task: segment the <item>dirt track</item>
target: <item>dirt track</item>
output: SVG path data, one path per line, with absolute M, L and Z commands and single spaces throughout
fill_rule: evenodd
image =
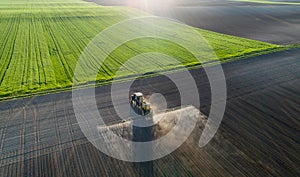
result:
M 176 151 L 167 157 L 153 162 L 153 172 L 155 176 L 178 173 L 179 176 L 198 175 L 233 175 L 237 176 L 244 175 L 273 175 L 296 176 L 300 174 L 299 168 L 300 160 L 300 142 L 299 138 L 300 132 L 300 100 L 300 49 L 232 62 L 224 64 L 223 68 L 227 79 L 228 93 L 227 106 L 224 118 L 218 133 L 220 137 L 213 140 L 209 145 L 202 149 L 189 141 Z M 100 176 L 104 175 L 113 176 L 128 175 L 133 176 L 138 174 L 136 169 L 132 164 L 115 160 L 99 152 L 86 140 L 77 123 L 73 111 L 70 92 L 37 97 L 20 100 L 14 100 L 0 103 L 0 135 L 1 139 L 0 176 L 19 176 L 25 173 L 29 176 L 87 176 Z M 132 88 L 137 90 L 142 89 L 148 94 L 155 92 L 164 94 L 170 107 L 180 106 L 179 94 L 175 86 L 166 78 L 162 76 L 154 78 L 145 79 L 135 82 Z M 210 88 L 202 68 L 191 71 L 197 83 L 201 99 L 201 111 L 207 115 L 210 102 Z M 110 86 L 97 87 L 97 99 L 102 114 L 108 123 L 117 120 L 111 104 L 109 93 Z M 143 89 L 139 86 L 143 84 Z

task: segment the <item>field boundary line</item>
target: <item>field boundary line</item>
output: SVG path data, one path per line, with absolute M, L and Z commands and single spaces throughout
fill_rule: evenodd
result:
M 185 66 L 187 70 L 199 69 L 205 67 L 213 66 L 218 62 L 224 63 L 231 62 L 238 60 L 246 59 L 263 55 L 267 55 L 269 54 L 292 50 L 295 49 L 300 48 L 300 44 L 296 44 L 298 45 L 291 45 L 274 48 L 260 51 L 256 52 L 251 52 L 247 54 L 239 56 L 229 58 L 225 58 L 220 61 L 213 61 L 207 62 L 200 64 L 194 64 L 190 66 Z M 0 97 L 0 102 L 7 101 L 15 99 L 19 99 L 28 98 L 35 96 L 41 96 L 51 94 L 56 94 L 64 92 L 68 92 L 72 90 L 73 89 L 85 89 L 92 88 L 92 87 L 87 81 L 87 83 L 76 85 L 78 86 L 67 86 L 62 88 L 52 89 L 41 91 L 34 92 L 26 94 L 21 94 L 13 96 L 6 96 Z M 135 76 L 131 75 L 130 75 L 125 77 L 112 79 L 105 81 L 96 81 L 96 87 L 110 85 L 113 81 L 119 83 L 130 81 Z M 182 67 L 173 68 L 168 70 L 163 71 L 159 71 L 160 72 L 166 74 L 178 73 L 178 72 L 182 71 Z M 142 79 L 155 77 L 160 76 L 156 73 L 157 71 L 156 71 L 143 75 L 145 76 L 137 79 Z

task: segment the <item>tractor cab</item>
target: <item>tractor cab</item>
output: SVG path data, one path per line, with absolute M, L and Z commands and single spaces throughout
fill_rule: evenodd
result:
M 150 113 L 151 110 L 150 105 L 150 104 L 144 101 L 144 97 L 142 93 L 141 92 L 137 92 L 133 94 L 132 94 L 130 98 L 130 103 L 132 107 L 135 111 L 137 113 L 142 115 L 146 115 Z

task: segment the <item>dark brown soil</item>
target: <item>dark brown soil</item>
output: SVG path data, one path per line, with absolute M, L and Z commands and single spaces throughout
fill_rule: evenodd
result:
M 298 49 L 222 64 L 226 76 L 228 95 L 226 111 L 223 121 L 218 131 L 218 135 L 204 148 L 198 147 L 195 141 L 189 140 L 176 151 L 162 159 L 151 162 L 154 176 L 168 176 L 172 175 L 183 176 L 244 176 L 299 176 L 300 162 L 300 106 L 300 50 Z M 139 168 L 146 167 L 113 159 L 100 152 L 89 143 L 81 131 L 75 117 L 70 92 L 16 100 L 0 102 L 0 135 L 1 139 L 0 176 L 135 176 L 139 176 Z M 158 77 L 145 79 L 135 82 L 131 89 L 142 90 L 148 94 L 156 92 L 162 93 L 166 97 L 169 109 L 180 105 L 178 91 L 171 81 L 162 76 Z M 208 116 L 210 101 L 210 88 L 203 69 L 196 69 L 191 71 L 197 83 L 201 99 L 201 111 Z M 110 102 L 110 86 L 104 86 L 96 89 L 98 105 L 107 122 L 117 121 L 117 117 Z
M 195 1 L 192 0 L 188 1 L 182 1 L 179 4 L 167 7 L 156 6 L 147 10 L 154 15 L 175 19 L 192 26 L 201 28 L 213 31 L 262 41 L 279 44 L 296 44 L 300 43 L 300 6 L 292 5 L 277 5 L 263 4 L 239 2 L 233 2 L 224 0 L 214 1 Z M 125 1 L 95 0 L 87 0 L 90 1 L 95 2 L 101 5 L 126 5 Z

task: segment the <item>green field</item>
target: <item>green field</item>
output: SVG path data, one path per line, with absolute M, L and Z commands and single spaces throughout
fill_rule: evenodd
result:
M 79 57 L 87 45 L 99 32 L 108 27 L 125 19 L 140 16 L 145 14 L 135 9 L 124 7 L 105 7 L 90 3 L 77 0 L 57 0 L 53 1 L 47 0 L 32 0 L 28 1 L 16 0 L 0 0 L 0 97 L 11 97 L 28 94 L 59 89 L 64 89 L 72 86 L 73 78 L 73 73 Z M 128 42 L 113 52 L 100 70 L 97 78 L 98 82 L 104 82 L 114 78 L 115 73 L 122 64 L 131 57 L 146 52 L 159 52 L 167 54 L 177 58 L 185 66 L 199 65 L 192 54 L 188 52 L 183 48 L 168 41 L 147 38 Z M 198 29 L 200 35 L 200 32 L 211 45 L 216 53 L 219 59 L 223 61 L 235 57 L 251 55 L 259 52 L 279 49 L 281 46 L 225 35 L 204 30 Z M 149 58 L 153 65 L 144 65 L 135 67 L 145 67 L 145 71 L 172 69 L 177 69 L 178 65 L 166 65 L 162 59 L 154 58 Z

